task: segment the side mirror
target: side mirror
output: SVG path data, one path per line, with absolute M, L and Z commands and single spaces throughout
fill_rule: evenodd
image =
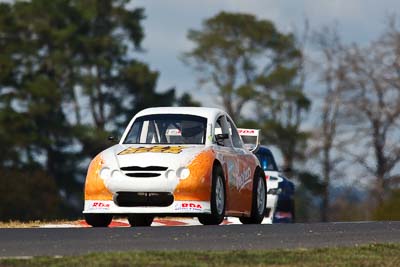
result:
M 225 133 L 226 134 L 217 134 L 215 135 L 216 141 L 218 145 L 222 145 L 222 146 L 224 145 L 224 141 L 225 139 L 229 139 L 229 135 Z

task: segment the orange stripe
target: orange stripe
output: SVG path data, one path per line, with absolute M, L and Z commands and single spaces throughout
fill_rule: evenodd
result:
M 206 150 L 197 155 L 188 166 L 190 173 L 189 177 L 185 179 L 180 181 L 174 192 L 174 196 L 175 200 L 207 201 L 210 201 L 212 172 L 212 168 L 215 157 L 214 151 L 210 150 Z
M 103 180 L 99 176 L 99 172 L 103 165 L 103 159 L 98 154 L 92 161 L 89 166 L 85 184 L 85 200 L 112 200 L 112 193 L 108 190 L 104 184 Z

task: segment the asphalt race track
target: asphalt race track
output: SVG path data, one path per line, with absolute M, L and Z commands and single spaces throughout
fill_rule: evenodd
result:
M 280 248 L 299 248 L 345 246 L 349 246 L 373 243 L 400 243 L 400 222 L 362 222 L 358 223 L 326 223 L 304 224 L 240 225 L 165 227 L 108 228 L 0 228 L 0 257 L 11 257 L 49 255 L 69 255 L 84 254 L 92 252 L 142 250 L 254 250 Z

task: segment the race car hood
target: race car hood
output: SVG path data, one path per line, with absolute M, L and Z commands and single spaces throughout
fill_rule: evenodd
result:
M 150 166 L 163 166 L 174 169 L 187 165 L 199 153 L 204 150 L 204 146 L 200 145 L 185 146 L 171 145 L 122 145 L 118 144 L 102 152 L 102 156 L 105 163 L 107 165 L 112 169 L 117 169 L 135 166 L 143 168 Z

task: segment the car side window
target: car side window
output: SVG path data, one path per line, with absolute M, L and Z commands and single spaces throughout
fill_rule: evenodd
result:
M 216 122 L 214 130 L 214 135 L 221 134 L 222 134 L 222 128 L 220 119 L 219 118 Z
M 259 150 L 256 154 L 256 155 L 259 160 L 262 167 L 264 171 L 276 171 L 278 170 L 274 159 L 271 153 L 267 151 Z
M 264 171 L 268 170 L 268 164 L 267 160 L 265 156 L 265 154 L 257 153 L 256 155 L 259 160 L 262 167 Z
M 132 126 L 126 139 L 125 142 L 131 143 L 135 143 L 139 142 L 140 134 L 142 126 L 142 124 L 137 123 Z
M 216 135 L 225 134 L 227 134 L 229 137 L 229 128 L 226 122 L 226 120 L 224 116 L 222 116 L 218 118 L 215 124 L 214 131 L 214 136 L 216 139 Z M 231 146 L 231 144 L 229 138 L 225 139 L 220 141 L 214 140 L 218 145 L 223 146 Z
M 235 126 L 232 121 L 228 119 L 229 129 L 230 134 L 231 136 L 232 142 L 234 147 L 239 148 L 243 148 L 243 144 L 241 139 Z

